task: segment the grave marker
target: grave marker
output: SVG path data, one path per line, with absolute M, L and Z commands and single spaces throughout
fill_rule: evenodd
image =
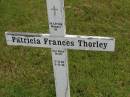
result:
M 24 33 L 16 32 L 18 33 L 10 32 L 5 32 L 6 40 L 8 45 L 30 46 L 33 47 L 42 47 L 51 48 L 52 56 L 53 67 L 55 80 L 56 94 L 57 97 L 70 97 L 69 76 L 68 78 L 68 64 L 67 49 L 87 50 L 100 51 L 114 51 L 115 47 L 115 39 L 111 37 L 107 37 L 89 36 L 84 36 L 70 35 L 66 35 L 65 19 L 64 10 L 64 0 L 47 0 L 48 19 L 49 21 L 49 33 L 51 34 L 47 34 L 29 33 Z

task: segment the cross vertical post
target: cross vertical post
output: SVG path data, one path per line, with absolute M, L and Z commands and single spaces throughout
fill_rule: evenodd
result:
M 58 49 L 60 48 L 52 48 L 52 55 L 53 67 L 55 80 L 56 94 L 57 97 L 70 97 L 70 89 L 69 85 L 68 68 L 68 62 L 67 49 L 62 48 Z M 49 27 L 49 31 L 51 36 L 65 36 L 66 32 L 65 21 L 64 4 L 64 0 L 47 0 L 47 7 L 48 13 Z

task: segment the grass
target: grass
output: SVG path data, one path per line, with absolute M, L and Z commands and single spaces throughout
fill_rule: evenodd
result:
M 69 59 L 69 71 L 70 81 L 71 97 L 130 97 L 130 0 L 65 0 L 66 20 L 67 34 L 84 35 L 111 36 L 116 38 L 116 52 L 106 52 L 78 51 L 70 50 L 68 55 Z M 55 97 L 55 89 L 53 73 L 51 58 L 51 54 L 50 49 L 41 48 L 19 47 L 7 46 L 6 43 L 4 33 L 5 31 L 26 32 L 37 32 L 48 33 L 48 25 L 46 7 L 46 0 L 0 0 L 0 97 Z

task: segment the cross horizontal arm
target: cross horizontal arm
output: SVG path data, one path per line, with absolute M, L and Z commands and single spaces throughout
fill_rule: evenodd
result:
M 115 47 L 115 39 L 112 37 L 108 37 L 92 36 L 86 36 L 70 35 L 66 35 L 62 37 L 52 36 L 49 34 L 30 33 L 20 33 L 16 32 L 18 33 L 10 32 L 5 32 L 6 40 L 8 45 L 14 45 L 25 46 L 38 47 L 55 48 L 73 49 L 84 50 L 101 51 L 114 51 Z

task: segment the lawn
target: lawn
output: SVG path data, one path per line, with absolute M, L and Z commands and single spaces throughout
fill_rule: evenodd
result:
M 81 35 L 106 36 L 111 37 L 115 37 L 116 41 L 116 47 L 115 52 L 106 52 L 86 51 L 68 50 L 69 64 L 69 75 L 70 81 L 71 97 L 130 97 L 130 0 L 65 0 L 65 6 L 66 22 L 67 34 Z M 44 48 L 19 47 L 13 46 L 7 46 L 5 39 L 5 31 L 17 32 L 21 32 L 48 33 L 48 22 L 46 6 L 46 0 L 0 0 L 0 97 L 55 97 L 55 88 L 53 70 L 51 56 L 51 50 Z

